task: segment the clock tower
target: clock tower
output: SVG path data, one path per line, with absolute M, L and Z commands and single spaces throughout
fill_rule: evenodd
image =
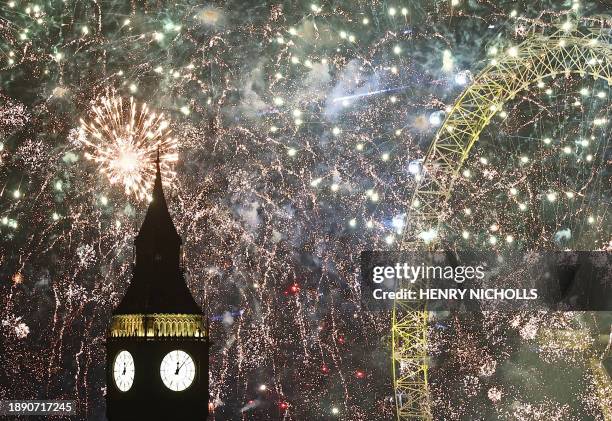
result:
M 208 392 L 208 327 L 202 311 L 193 298 L 185 282 L 182 260 L 182 242 L 171 219 L 163 191 L 158 157 L 156 161 L 156 175 L 151 202 L 135 242 L 136 257 L 131 282 L 122 300 L 113 313 L 106 341 L 107 415 L 109 421 L 138 420 L 206 420 L 209 397 Z

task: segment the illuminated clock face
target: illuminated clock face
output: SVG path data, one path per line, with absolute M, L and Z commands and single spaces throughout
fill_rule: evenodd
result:
M 113 368 L 113 373 L 115 384 L 120 391 L 125 392 L 129 390 L 133 384 L 135 373 L 134 359 L 128 351 L 122 350 L 115 357 Z
M 195 377 L 195 365 L 193 360 L 189 354 L 181 350 L 173 350 L 166 355 L 161 362 L 160 373 L 162 380 L 165 386 L 174 391 L 182 391 L 188 388 L 192 383 Z

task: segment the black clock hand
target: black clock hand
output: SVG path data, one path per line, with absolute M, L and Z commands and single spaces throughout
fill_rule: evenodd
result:
M 124 367 L 122 375 L 125 375 L 126 373 L 126 363 L 124 363 Z
M 182 369 L 182 367 L 189 359 L 190 358 L 186 357 L 182 364 L 180 366 L 177 370 L 178 371 L 181 367 Z M 177 364 L 178 366 L 178 361 Z
M 177 367 L 175 373 L 175 375 L 178 375 L 179 374 L 180 366 L 179 368 L 179 363 L 177 360 Z

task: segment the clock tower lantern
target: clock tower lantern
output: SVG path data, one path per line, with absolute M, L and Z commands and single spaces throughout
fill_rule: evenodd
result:
M 156 175 L 151 202 L 135 242 L 136 257 L 131 282 L 122 300 L 113 313 L 106 341 L 107 415 L 109 421 L 158 420 L 206 420 L 208 404 L 208 327 L 202 311 L 193 298 L 185 282 L 182 260 L 182 242 L 171 219 L 163 191 L 158 157 L 156 163 Z

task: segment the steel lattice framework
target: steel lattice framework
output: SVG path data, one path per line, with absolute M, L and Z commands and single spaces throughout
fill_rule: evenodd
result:
M 606 80 L 612 86 L 612 51 L 609 38 L 595 33 L 584 33 L 572 28 L 567 30 L 559 30 L 550 35 L 532 33 L 527 40 L 501 54 L 480 72 L 473 82 L 461 95 L 455 103 L 433 141 L 423 162 L 423 170 L 410 206 L 410 228 L 406 233 L 403 249 L 415 248 L 408 241 L 414 242 L 415 237 L 430 243 L 426 246 L 433 249 L 449 216 L 448 201 L 461 168 L 482 131 L 506 102 L 539 81 L 558 76 L 570 77 L 572 74 Z M 396 411 L 398 420 L 432 420 L 428 382 L 428 358 L 427 353 L 428 311 L 414 303 L 396 300 L 392 321 L 393 361 L 393 377 L 396 396 Z M 612 420 L 609 410 L 605 419 Z M 598 381 L 605 377 L 599 374 Z

